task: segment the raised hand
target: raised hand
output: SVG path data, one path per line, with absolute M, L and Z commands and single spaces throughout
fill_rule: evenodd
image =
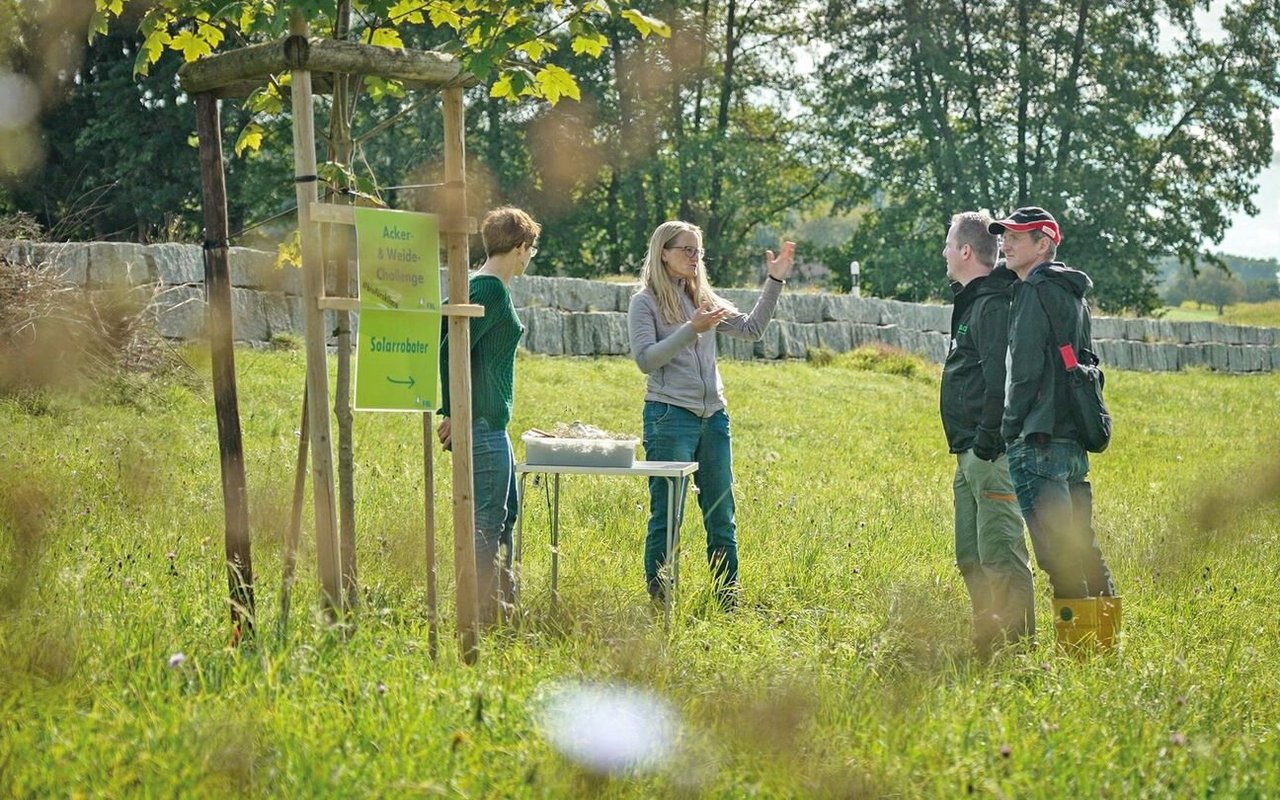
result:
M 781 252 L 776 258 L 772 250 L 766 250 L 765 263 L 768 275 L 777 280 L 785 280 L 790 273 L 794 263 L 794 257 L 795 243 L 791 241 L 785 241 L 782 246 Z
M 705 301 L 694 313 L 691 322 L 696 333 L 702 333 L 712 329 L 730 314 L 729 309 L 713 306 L 710 301 Z

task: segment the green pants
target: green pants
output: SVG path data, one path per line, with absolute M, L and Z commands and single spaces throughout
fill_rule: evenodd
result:
M 1020 509 L 1010 476 L 1006 455 L 993 462 L 984 461 L 967 451 L 958 455 L 954 482 L 956 563 L 964 579 L 973 605 L 975 629 L 975 645 L 982 652 L 1001 642 L 1033 637 L 1035 632 L 1033 579 Z

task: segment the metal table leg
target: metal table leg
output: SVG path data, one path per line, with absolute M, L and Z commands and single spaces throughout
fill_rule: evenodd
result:
M 523 510 L 526 496 L 525 484 L 529 473 L 521 473 L 517 486 L 517 514 L 513 530 L 513 557 L 514 565 L 512 577 L 513 589 L 513 595 L 518 602 L 520 595 L 519 589 L 522 570 L 521 566 L 523 545 L 523 537 L 522 532 L 524 516 Z
M 551 527 L 551 598 L 553 608 L 558 602 L 558 540 L 560 525 L 560 490 L 561 474 L 555 473 L 553 484 L 553 503 Z
M 684 477 L 667 477 L 668 488 L 667 507 L 667 529 L 666 550 L 669 569 L 666 590 L 664 594 L 664 629 L 669 629 L 674 596 L 678 582 L 679 560 L 679 529 L 682 516 L 682 508 L 686 486 Z

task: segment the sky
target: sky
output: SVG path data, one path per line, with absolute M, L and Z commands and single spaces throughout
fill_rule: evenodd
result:
M 1273 141 L 1273 157 L 1271 165 L 1258 176 L 1259 190 L 1253 195 L 1253 201 L 1260 213 L 1255 217 L 1251 217 L 1240 211 L 1231 217 L 1231 225 L 1221 243 L 1217 245 L 1206 243 L 1206 247 L 1222 253 L 1257 258 L 1280 258 L 1280 109 L 1272 113 Z

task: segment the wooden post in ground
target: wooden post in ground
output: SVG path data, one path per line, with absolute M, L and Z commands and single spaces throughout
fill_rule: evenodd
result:
M 305 483 L 308 460 L 308 445 L 309 431 L 307 411 L 307 398 L 305 390 L 300 416 L 299 435 L 295 472 L 295 482 L 289 527 L 286 536 L 281 593 L 281 612 L 279 631 L 282 637 L 287 633 L 288 619 L 291 606 L 292 589 L 296 579 L 297 552 L 301 534 L 302 514 L 305 496 Z
M 450 366 L 451 427 L 453 476 L 453 510 L 458 636 L 464 662 L 474 663 L 478 656 L 479 627 L 474 536 L 474 509 L 469 317 L 452 315 L 448 319 Z M 466 216 L 464 135 L 465 124 L 462 88 L 445 88 L 442 98 L 444 139 L 445 205 L 448 216 L 455 219 Z M 468 239 L 465 233 L 452 231 L 446 234 L 450 304 L 469 304 L 468 269 Z
M 342 617 L 346 604 L 343 590 L 336 514 L 329 400 L 329 385 L 324 314 L 318 303 L 324 295 L 324 267 L 318 227 L 311 219 L 311 207 L 318 199 L 317 174 L 311 72 L 306 68 L 307 24 L 296 9 L 290 23 L 291 36 L 286 48 L 291 68 L 291 88 L 296 190 L 304 287 L 305 342 L 307 361 L 306 395 L 310 442 L 318 566 L 326 610 L 331 621 Z
M 227 209 L 218 102 L 213 93 L 196 94 L 197 130 L 200 153 L 203 211 L 205 231 L 204 258 L 212 371 L 218 432 L 225 519 L 225 541 L 233 639 L 237 642 L 253 633 L 255 609 L 244 462 L 239 415 L 233 343 Z
M 424 458 L 425 539 L 427 567 L 427 588 L 428 636 L 429 654 L 434 661 L 437 657 L 438 645 L 438 619 L 436 529 L 434 507 L 434 473 L 432 413 L 428 411 L 422 414 Z

